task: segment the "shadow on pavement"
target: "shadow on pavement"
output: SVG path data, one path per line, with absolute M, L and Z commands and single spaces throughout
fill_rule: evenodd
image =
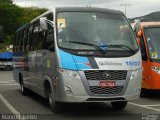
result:
M 150 90 L 142 89 L 141 93 L 141 97 L 149 99 L 155 99 L 160 100 L 160 90 Z
M 123 110 L 117 111 L 113 109 L 109 103 L 66 103 L 68 104 L 64 104 L 62 113 L 57 113 L 49 114 L 51 113 L 45 114 L 38 114 L 38 120 L 58 120 L 80 120 L 85 119 L 90 120 L 88 119 L 96 120 L 100 119 L 101 120 L 129 120 L 127 119 L 134 120 L 141 120 L 141 114 L 132 114 L 132 112 L 127 110 L 127 108 Z M 50 109 L 48 104 L 47 100 L 37 94 L 33 92 L 29 91 L 27 96 L 35 102 L 39 103 L 40 104 L 44 107 Z M 20 90 L 19 91 L 20 93 Z
M 56 115 L 60 116 L 58 115 L 65 117 L 63 116 L 68 117 L 80 117 L 78 118 L 87 116 L 90 117 L 94 117 L 94 115 L 97 119 L 98 116 L 112 116 L 127 115 L 131 114 L 130 112 L 124 109 L 124 110 L 117 111 L 113 109 L 112 108 L 110 104 L 111 103 L 67 103 L 63 104 L 63 112 L 59 114 Z M 29 91 L 29 95 L 28 96 L 35 101 L 38 102 L 49 109 L 50 109 L 47 100 L 33 92 Z

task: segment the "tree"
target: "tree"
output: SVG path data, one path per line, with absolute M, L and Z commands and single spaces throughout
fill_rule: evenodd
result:
M 16 30 L 17 29 L 24 24 L 28 23 L 29 21 L 38 16 L 47 10 L 48 9 L 43 9 L 32 7 L 26 8 L 22 8 L 13 4 L 12 0 L 0 0 L 0 25 L 2 25 L 4 29 L 5 43 L 6 44 L 12 44 L 14 39 L 14 35 Z

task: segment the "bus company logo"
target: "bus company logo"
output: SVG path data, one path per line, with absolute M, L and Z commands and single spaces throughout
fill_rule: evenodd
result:
M 104 74 L 103 72 L 103 77 L 107 79 L 109 79 L 111 75 L 110 72 L 105 72 Z
M 103 66 L 107 65 L 114 66 L 122 66 L 122 63 L 109 61 L 103 61 L 98 63 L 100 64 L 98 65 Z
M 152 67 L 151 69 L 155 72 L 159 74 L 160 74 L 160 68 L 156 67 Z

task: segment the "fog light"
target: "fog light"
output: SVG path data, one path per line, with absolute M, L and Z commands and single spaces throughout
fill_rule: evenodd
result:
M 74 95 L 73 94 L 71 90 L 68 86 L 65 86 L 65 91 L 66 95 L 70 96 Z

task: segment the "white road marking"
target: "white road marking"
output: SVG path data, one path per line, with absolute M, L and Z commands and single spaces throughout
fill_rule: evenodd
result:
M 152 105 L 144 105 L 142 106 L 152 107 L 156 106 L 154 107 L 158 106 L 156 107 L 160 106 L 160 104 L 156 104 Z
M 1 81 L 6 81 L 13 82 L 17 82 L 15 80 L 11 79 L 9 80 L 0 80 Z
M 0 99 L 10 111 L 14 114 L 21 114 L 7 101 L 0 93 Z
M 0 93 L 0 99 L 11 112 L 16 115 L 20 115 L 20 113 L 7 101 Z M 22 119 L 18 119 L 21 120 L 25 120 L 23 117 Z
M 10 83 L 12 82 L 6 81 L 0 81 L 0 83 Z
M 18 83 L 12 80 L 8 80 L 6 81 L 0 81 L 0 86 L 7 85 L 20 85 Z
M 157 109 L 150 107 L 138 104 L 130 102 L 128 102 L 129 104 L 140 107 L 147 109 L 149 109 L 155 111 L 160 112 L 160 109 Z
M 15 80 L 5 80 L 7 81 L 16 82 Z
M 10 85 L 8 86 L 13 85 L 18 85 L 20 84 L 0 84 L 0 86 L 4 86 L 5 85 L 5 86 Z

